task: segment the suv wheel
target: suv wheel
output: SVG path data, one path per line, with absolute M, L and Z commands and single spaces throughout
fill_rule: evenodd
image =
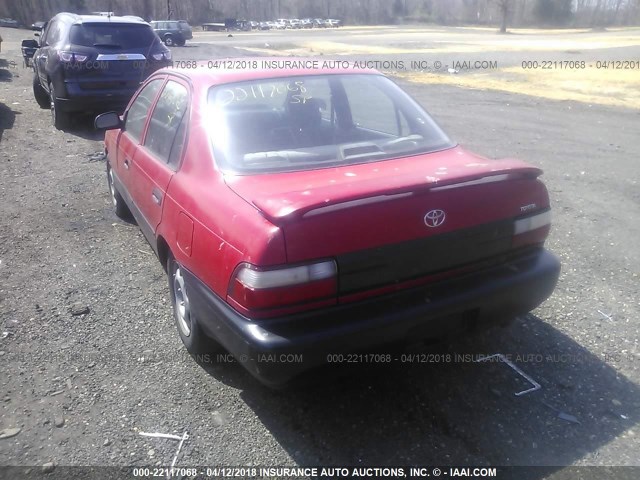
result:
M 166 46 L 171 47 L 169 46 L 174 46 L 175 43 L 173 37 L 170 35 L 166 35 L 164 39 L 164 42 Z
M 33 89 L 34 97 L 38 105 L 43 109 L 50 108 L 50 100 L 48 95 L 46 91 L 42 86 L 39 79 L 37 73 L 34 73 L 33 82 Z
M 55 89 L 52 83 L 49 83 L 50 101 L 51 115 L 53 124 L 58 130 L 62 130 L 68 127 L 70 122 L 70 117 L 68 113 L 62 111 L 60 107 L 60 102 L 57 98 L 56 94 Z

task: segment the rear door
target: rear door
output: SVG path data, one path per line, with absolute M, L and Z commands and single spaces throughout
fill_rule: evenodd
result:
M 41 85 L 48 90 L 48 71 L 52 65 L 55 65 L 54 58 L 49 58 L 51 55 L 55 55 L 54 45 L 59 42 L 61 34 L 60 21 L 58 20 L 53 20 L 47 24 L 45 28 L 41 31 L 40 47 L 36 52 L 34 60 L 34 64 L 36 72 L 40 79 Z
M 170 77 L 164 86 L 154 106 L 148 121 L 143 143 L 137 151 L 131 169 L 132 185 L 131 194 L 144 222 L 143 231 L 149 237 L 154 234 L 161 220 L 164 199 L 170 180 L 177 169 L 180 161 L 188 119 L 187 113 L 189 108 L 190 97 L 188 84 L 179 79 Z
M 125 114 L 123 129 L 119 135 L 114 161 L 111 165 L 116 175 L 116 181 L 120 190 L 130 204 L 132 199 L 133 181 L 132 168 L 137 151 L 142 141 L 142 138 L 149 115 L 159 92 L 166 79 L 165 75 L 151 80 L 142 88 L 129 107 Z

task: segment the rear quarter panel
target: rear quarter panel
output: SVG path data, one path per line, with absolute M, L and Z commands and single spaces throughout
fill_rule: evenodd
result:
M 245 261 L 260 265 L 274 265 L 286 263 L 284 239 L 281 230 L 262 217 L 257 210 L 235 194 L 225 183 L 222 173 L 215 168 L 211 146 L 199 115 L 195 111 L 191 118 L 188 143 L 181 167 L 172 179 L 165 197 L 162 220 L 157 233 L 165 239 L 176 259 L 203 281 L 216 293 L 225 298 L 230 277 L 239 263 Z M 177 241 L 179 234 L 178 228 L 181 211 L 193 220 L 193 242 L 190 256 L 178 248 Z

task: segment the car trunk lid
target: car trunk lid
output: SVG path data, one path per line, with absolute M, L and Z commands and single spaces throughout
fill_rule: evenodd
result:
M 341 293 L 349 293 L 411 279 L 475 262 L 507 252 L 511 249 L 514 219 L 526 211 L 548 208 L 548 196 L 545 188 L 536 178 L 543 172 L 539 169 L 517 160 L 485 160 L 457 147 L 440 152 L 387 161 L 302 172 L 246 176 L 226 176 L 226 182 L 237 194 L 253 205 L 270 221 L 283 229 L 288 261 L 292 263 L 327 257 L 337 258 Z

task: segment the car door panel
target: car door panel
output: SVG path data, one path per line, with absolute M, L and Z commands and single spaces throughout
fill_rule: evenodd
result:
M 37 75 L 38 75 L 41 85 L 48 91 L 48 85 L 46 71 L 46 65 L 49 49 L 47 39 L 51 25 L 50 23 L 45 26 L 41 32 L 41 36 L 39 40 L 39 47 L 34 56 L 34 67 Z
M 141 147 L 136 153 L 134 160 L 131 164 L 130 171 L 130 175 L 133 180 L 132 184 L 131 194 L 134 202 L 139 210 L 144 222 L 146 223 L 150 233 L 154 234 L 162 218 L 162 210 L 164 202 L 164 197 L 170 181 L 174 173 L 170 168 L 159 159 L 154 156 L 148 149 Z
M 136 151 L 138 147 L 138 141 L 125 131 L 120 133 L 117 144 L 115 164 L 111 166 L 126 191 L 127 196 L 131 198 L 130 193 L 132 186 L 131 168 Z
M 175 166 L 169 163 L 174 142 L 183 120 L 186 122 L 186 113 L 188 108 L 189 90 L 187 85 L 176 79 L 169 79 L 165 84 L 156 101 L 146 126 L 143 144 L 137 150 L 130 169 L 132 184 L 131 194 L 144 220 L 148 224 L 149 230 L 155 234 L 157 228 L 161 221 L 166 191 L 175 172 Z
M 162 85 L 166 77 L 156 77 L 148 82 L 132 102 L 125 113 L 124 122 L 124 128 L 120 133 L 117 142 L 115 163 L 111 166 L 124 187 L 129 198 L 133 198 L 132 194 L 135 182 L 135 175 L 132 169 L 144 132 L 151 111 Z

